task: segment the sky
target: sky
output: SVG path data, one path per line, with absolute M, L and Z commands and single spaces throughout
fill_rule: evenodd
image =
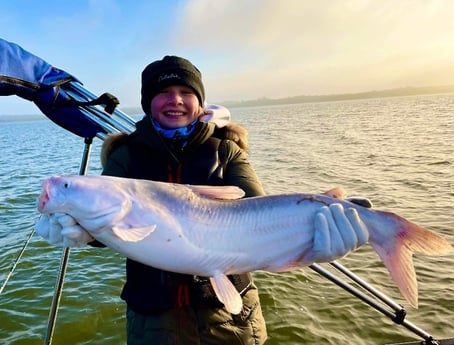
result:
M 202 72 L 208 102 L 222 104 L 222 101 L 347 93 L 412 86 L 454 85 L 454 1 L 448 0 L 187 0 L 79 0 L 75 1 L 47 0 L 0 0 L 0 37 L 21 47 L 74 76 L 92 93 L 110 92 L 120 99 L 120 108 L 140 107 L 140 74 L 147 64 L 166 55 L 179 55 L 192 61 Z M 31 114 L 40 112 L 34 104 L 16 96 L 0 97 L 0 114 Z

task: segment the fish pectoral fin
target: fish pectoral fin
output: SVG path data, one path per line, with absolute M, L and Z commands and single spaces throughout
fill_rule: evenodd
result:
M 210 281 L 218 299 L 222 302 L 227 310 L 228 311 L 233 314 L 238 314 L 241 312 L 243 304 L 241 296 L 235 287 L 225 274 L 220 272 L 211 277 L 210 276 Z
M 143 239 L 153 232 L 156 228 L 158 226 L 154 225 L 149 226 L 137 228 L 130 228 L 112 227 L 112 230 L 114 234 L 122 240 L 128 242 L 135 242 L 139 241 Z

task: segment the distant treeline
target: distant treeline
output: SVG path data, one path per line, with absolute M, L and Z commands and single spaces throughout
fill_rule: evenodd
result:
M 215 103 L 231 108 L 238 107 L 261 106 L 292 104 L 312 102 L 322 102 L 374 98 L 409 96 L 414 95 L 433 94 L 454 93 L 454 85 L 446 85 L 444 86 L 420 87 L 409 87 L 366 92 L 326 95 L 304 95 L 277 99 L 265 98 L 261 98 L 253 100 L 233 101 L 220 101 Z M 40 114 L 24 115 L 12 115 L 2 114 L 0 109 L 0 122 L 19 121 L 29 121 L 47 119 L 44 115 Z M 136 120 L 143 116 L 143 112 L 141 108 L 135 107 L 130 107 L 122 108 L 120 103 L 119 108 L 131 117 L 137 117 Z
M 336 101 L 371 98 L 395 97 L 427 94 L 450 93 L 454 92 L 454 85 L 447 85 L 443 86 L 421 87 L 410 87 L 372 91 L 356 93 L 325 95 L 303 95 L 276 99 L 266 98 L 261 98 L 253 100 L 219 102 L 227 107 L 238 107 L 257 106 L 276 105 L 291 104 L 311 102 L 319 102 Z

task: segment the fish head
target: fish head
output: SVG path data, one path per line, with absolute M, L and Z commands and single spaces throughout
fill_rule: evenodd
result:
M 57 177 L 52 177 L 47 179 L 42 182 L 42 191 L 38 199 L 38 211 L 42 213 L 51 213 L 58 212 L 58 206 L 61 206 L 65 204 L 65 193 L 61 193 L 61 190 L 64 189 L 65 182 L 61 179 Z
M 114 184 L 110 183 L 104 185 L 99 183 L 99 179 L 93 178 L 89 176 L 53 176 L 43 181 L 42 186 L 42 191 L 38 199 L 38 212 L 48 214 L 60 212 L 69 214 L 77 219 L 80 218 L 91 219 L 117 212 L 119 208 L 124 208 L 125 199 L 121 193 L 117 193 Z

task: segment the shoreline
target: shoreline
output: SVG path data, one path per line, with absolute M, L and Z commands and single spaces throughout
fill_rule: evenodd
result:
M 267 106 L 293 104 L 306 103 L 316 103 L 353 100 L 411 96 L 445 94 L 454 93 L 454 85 L 444 85 L 446 86 L 423 87 L 408 87 L 375 91 L 370 91 L 355 93 L 324 95 L 311 95 L 313 96 L 303 95 L 276 99 L 268 98 L 263 98 L 252 100 L 213 102 L 229 108 Z M 38 112 L 35 114 L 14 115 L 0 114 L 0 123 L 9 122 L 36 121 L 49 119 L 43 114 Z M 122 108 L 118 107 L 123 111 L 130 116 L 134 116 L 143 114 L 141 108 L 129 107 Z

